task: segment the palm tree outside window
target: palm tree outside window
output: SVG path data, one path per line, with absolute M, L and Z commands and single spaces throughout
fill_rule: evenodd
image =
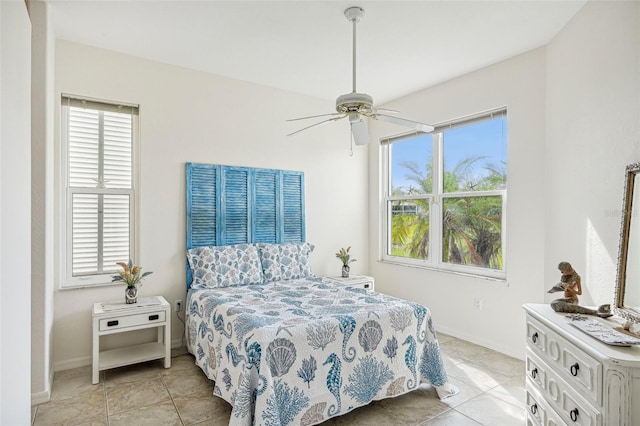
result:
M 384 233 L 386 237 L 383 260 L 399 263 L 467 273 L 497 278 L 505 278 L 505 240 L 506 232 L 505 213 L 507 194 L 507 114 L 504 108 L 437 126 L 432 134 L 415 133 L 382 141 L 386 167 L 384 201 L 385 207 Z

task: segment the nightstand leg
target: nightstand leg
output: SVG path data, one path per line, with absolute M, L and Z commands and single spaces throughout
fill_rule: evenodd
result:
M 92 384 L 99 384 L 99 336 L 95 325 L 94 323 L 93 332 L 93 337 L 92 360 Z
M 165 361 L 164 365 L 166 369 L 171 367 L 171 339 L 170 335 L 171 333 L 171 329 L 169 325 L 171 323 L 167 320 L 167 324 L 163 327 L 165 332 L 164 338 L 165 352 Z

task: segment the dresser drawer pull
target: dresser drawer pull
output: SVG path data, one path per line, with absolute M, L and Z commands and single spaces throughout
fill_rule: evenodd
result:
M 537 376 L 538 372 L 537 368 L 533 368 L 535 369 L 531 370 L 531 377 L 535 379 Z
M 578 375 L 579 365 L 577 362 L 570 367 L 570 371 L 572 375 L 574 377 Z
M 537 413 L 538 408 L 536 403 L 535 403 L 530 406 L 530 410 L 532 414 L 536 415 Z
M 576 422 L 579 414 L 579 412 L 577 408 L 574 408 L 574 409 L 570 411 L 570 417 L 573 422 Z
M 119 322 L 118 320 L 111 320 L 113 321 L 108 321 L 107 324 L 108 327 L 116 326 L 120 323 Z
M 538 334 L 536 331 L 531 337 L 531 338 L 534 344 L 535 343 L 536 343 L 538 338 Z
M 155 320 L 159 319 L 159 315 L 157 314 L 153 314 L 155 315 L 150 315 L 149 318 L 150 322 L 151 320 Z
M 364 288 L 367 289 L 371 286 L 368 284 L 364 284 Z

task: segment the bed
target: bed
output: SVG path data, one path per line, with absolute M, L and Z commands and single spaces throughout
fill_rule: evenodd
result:
M 230 215 L 220 214 L 220 209 L 230 209 L 228 196 L 224 196 L 226 166 L 203 166 L 207 180 L 214 176 L 215 183 L 194 185 L 194 167 L 187 164 L 187 305 L 185 323 L 188 349 L 208 378 L 215 381 L 214 394 L 224 399 L 233 406 L 229 425 L 314 425 L 377 400 L 401 395 L 417 388 L 420 383 L 429 383 L 435 386 L 441 399 L 458 392 L 448 381 L 429 310 L 422 305 L 368 290 L 346 286 L 334 280 L 314 276 L 308 259 L 315 248 L 304 240 L 303 178 L 294 173 L 295 190 L 281 188 L 288 180 L 282 177 L 282 171 L 274 171 L 276 188 L 273 242 L 234 242 L 226 239 L 224 231 L 231 229 L 224 221 Z M 265 235 L 259 224 L 249 223 L 258 218 L 256 200 L 264 199 L 250 192 L 265 186 L 256 180 L 256 170 L 242 168 L 246 172 L 246 220 L 247 240 L 252 241 L 251 235 Z M 196 205 L 203 197 L 216 204 L 215 209 L 203 209 Z M 298 218 L 277 219 L 282 214 L 291 216 L 291 211 L 298 211 Z M 293 201 L 297 208 L 281 205 Z M 203 210 L 210 219 L 200 217 Z

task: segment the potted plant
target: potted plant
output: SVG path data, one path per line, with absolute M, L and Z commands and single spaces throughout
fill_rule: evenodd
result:
M 127 304 L 137 303 L 137 295 L 138 285 L 142 280 L 145 277 L 153 273 L 151 272 L 146 272 L 142 273 L 142 268 L 138 265 L 134 265 L 131 259 L 127 263 L 123 262 L 117 262 L 116 264 L 122 267 L 123 271 L 118 271 L 116 275 L 112 276 L 112 282 L 123 281 L 127 286 L 125 293 L 125 300 Z
M 340 259 L 342 263 L 342 277 L 347 278 L 349 277 L 350 268 L 349 264 L 356 261 L 356 259 L 351 258 L 350 251 L 351 247 L 344 248 L 340 248 L 338 252 L 336 253 L 336 257 Z

